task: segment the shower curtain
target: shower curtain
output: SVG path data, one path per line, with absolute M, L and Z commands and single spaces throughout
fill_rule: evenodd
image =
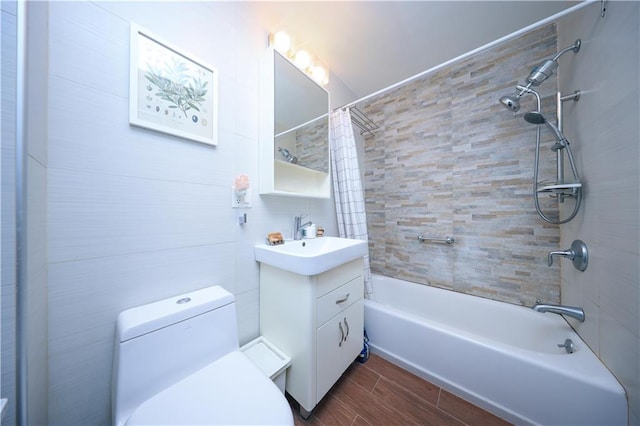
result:
M 339 234 L 340 237 L 368 241 L 363 187 L 358 162 L 355 140 L 351 120 L 351 115 L 349 109 L 339 109 L 331 113 L 330 119 L 331 127 L 331 161 L 333 185 Z M 364 269 L 363 274 L 366 298 L 372 298 L 373 292 L 370 277 L 369 257 L 368 252 L 364 259 Z

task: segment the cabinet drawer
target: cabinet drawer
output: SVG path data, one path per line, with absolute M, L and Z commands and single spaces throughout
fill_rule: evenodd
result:
M 337 314 L 363 297 L 363 276 L 359 276 L 322 297 L 317 300 L 317 326 L 320 326 Z
M 344 284 L 363 274 L 363 261 L 361 257 L 357 259 L 320 274 L 317 277 L 317 292 L 316 294 L 318 298 L 326 294 Z

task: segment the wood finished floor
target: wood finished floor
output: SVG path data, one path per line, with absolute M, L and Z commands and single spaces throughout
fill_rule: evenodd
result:
M 378 356 L 372 354 L 365 364 L 355 362 L 345 373 L 318 405 L 308 420 L 303 419 L 298 413 L 297 403 L 288 396 L 293 411 L 296 426 L 373 425 L 509 425 L 505 421 L 416 376 Z

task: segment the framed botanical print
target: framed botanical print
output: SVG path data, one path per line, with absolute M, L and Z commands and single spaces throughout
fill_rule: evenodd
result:
M 218 106 L 218 73 L 216 69 L 174 47 L 131 22 L 130 43 L 130 99 L 129 118 L 130 124 L 192 140 L 212 145 L 217 145 Z

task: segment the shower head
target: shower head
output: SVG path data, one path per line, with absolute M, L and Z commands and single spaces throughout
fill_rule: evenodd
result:
M 499 100 L 500 103 L 507 108 L 512 111 L 515 112 L 519 111 L 521 106 L 519 101 L 520 95 L 515 95 L 517 96 L 502 96 Z
M 524 119 L 528 122 L 532 124 L 536 124 L 537 125 L 546 123 L 547 121 L 543 114 L 537 111 L 532 111 L 534 112 L 529 112 L 524 114 Z
M 527 86 L 517 85 L 516 87 L 519 91 L 516 95 L 512 96 L 502 96 L 499 100 L 500 103 L 508 109 L 515 113 L 519 111 L 521 107 L 520 102 L 520 98 L 525 94 L 531 94 L 535 96 L 537 100 L 538 109 L 540 109 L 541 100 L 539 94 L 535 90 L 530 88 L 531 84 Z
M 544 124 L 552 130 L 555 135 L 560 146 L 563 147 L 566 145 L 567 141 L 566 137 L 562 133 L 557 126 L 547 120 L 542 113 L 538 111 L 530 112 L 524 114 L 524 118 L 528 123 L 539 125 Z

